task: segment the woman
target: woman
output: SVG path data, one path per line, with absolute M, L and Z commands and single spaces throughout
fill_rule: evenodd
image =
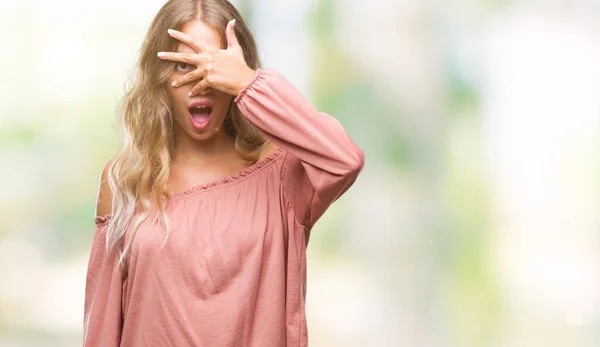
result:
M 170 0 L 163 6 L 153 21 L 143 45 L 136 78 L 125 97 L 121 114 L 125 147 L 103 171 L 98 198 L 96 223 L 97 228 L 88 268 L 85 305 L 85 346 L 255 346 L 260 347 L 307 346 L 307 334 L 304 308 L 306 273 L 306 248 L 311 228 L 328 207 L 352 185 L 363 166 L 364 155 L 333 117 L 318 111 L 277 71 L 261 69 L 254 39 L 237 10 L 227 0 Z

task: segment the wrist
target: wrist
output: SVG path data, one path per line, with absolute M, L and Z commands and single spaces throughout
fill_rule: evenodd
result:
M 235 96 L 237 96 L 251 83 L 252 83 L 256 76 L 258 72 L 257 71 L 250 68 L 249 68 L 241 79 L 236 90 L 235 91 Z

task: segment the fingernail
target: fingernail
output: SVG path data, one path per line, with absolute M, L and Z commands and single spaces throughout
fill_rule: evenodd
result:
M 190 91 L 188 94 L 188 96 L 193 96 L 193 93 Z
M 234 20 L 233 18 L 232 25 L 235 26 L 236 22 L 235 18 Z
M 177 81 L 174 81 L 170 84 L 174 87 L 178 86 L 177 85 Z
M 158 52 L 157 55 L 159 57 L 164 57 L 165 55 L 165 53 L 163 52 Z
M 173 34 L 174 32 L 174 30 L 170 29 L 166 30 L 168 31 L 168 34 Z

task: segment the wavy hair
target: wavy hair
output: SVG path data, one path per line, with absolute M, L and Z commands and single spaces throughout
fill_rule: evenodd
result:
M 108 173 L 108 181 L 112 196 L 106 240 L 107 247 L 111 250 L 119 249 L 119 264 L 123 261 L 137 231 L 150 214 L 152 207 L 157 207 L 159 213 L 154 221 L 162 223 L 166 232 L 165 243 L 169 234 L 169 224 L 165 209 L 170 197 L 166 186 L 174 144 L 174 121 L 166 84 L 169 75 L 173 72 L 174 64 L 157 58 L 158 51 L 174 51 L 179 42 L 167 35 L 167 29 L 180 30 L 189 20 L 198 20 L 216 29 L 221 35 L 223 48 L 227 46 L 225 30 L 227 24 L 232 18 L 236 20 L 235 31 L 247 65 L 255 70 L 260 68 L 260 61 L 254 37 L 236 8 L 226 0 L 169 0 L 159 11 L 153 20 L 142 45 L 134 76 L 128 86 L 120 106 L 118 117 L 122 127 L 123 147 L 111 163 Z M 245 160 L 256 161 L 267 140 L 241 114 L 235 102 L 232 102 L 223 126 L 226 132 L 235 138 L 235 149 L 239 156 Z

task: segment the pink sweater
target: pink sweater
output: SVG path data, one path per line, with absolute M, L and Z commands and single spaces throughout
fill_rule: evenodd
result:
M 127 259 L 127 272 L 115 268 L 116 254 L 106 251 L 105 242 L 108 216 L 96 217 L 97 229 L 88 266 L 85 298 L 84 347 L 165 347 L 169 346 L 238 347 L 299 347 L 308 345 L 305 312 L 306 278 L 306 248 L 311 228 L 328 207 L 352 185 L 363 166 L 364 154 L 349 137 L 336 119 L 315 109 L 288 80 L 273 70 L 259 70 L 254 80 L 248 84 L 235 100 L 244 116 L 280 148 L 267 158 L 234 175 L 209 184 L 194 187 L 174 195 L 167 208 L 171 231 L 166 245 L 160 250 L 165 234 L 159 224 L 153 225 L 151 216 L 140 226 Z

